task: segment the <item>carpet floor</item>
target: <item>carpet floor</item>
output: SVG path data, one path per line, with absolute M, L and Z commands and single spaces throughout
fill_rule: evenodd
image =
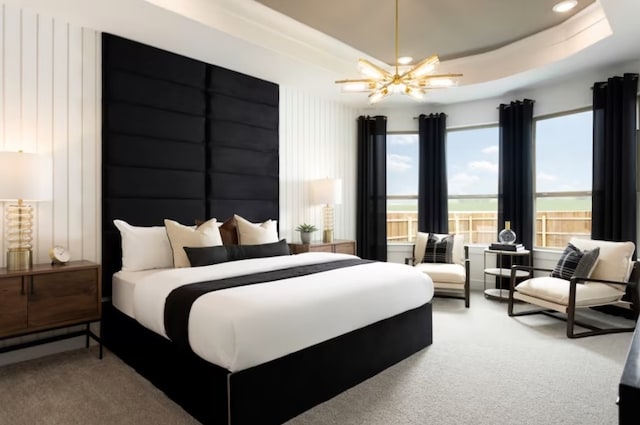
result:
M 434 344 L 351 389 L 289 421 L 286 425 L 315 425 L 504 424 L 565 424 L 598 425 L 617 424 L 617 389 L 632 333 L 605 335 L 573 340 L 565 338 L 565 323 L 540 315 L 511 318 L 506 315 L 506 304 L 484 299 L 481 294 L 473 294 L 470 309 L 465 309 L 461 300 L 434 298 Z M 198 423 L 163 394 L 108 351 L 103 360 L 97 360 L 97 350 L 93 349 L 53 355 L 0 368 L 0 424 L 4 425 L 181 424 Z

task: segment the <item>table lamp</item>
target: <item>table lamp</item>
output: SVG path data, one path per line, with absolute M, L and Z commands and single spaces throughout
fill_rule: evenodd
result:
M 32 249 L 34 214 L 33 207 L 24 201 L 34 201 L 49 200 L 51 191 L 51 159 L 42 155 L 31 153 L 2 151 L 0 155 L 0 200 L 7 202 L 5 209 L 5 235 L 7 243 L 7 251 L 6 264 L 7 270 L 27 270 L 32 268 L 33 260 Z
M 342 203 L 342 184 L 340 179 L 325 178 L 313 181 L 311 185 L 311 200 L 313 204 L 323 204 L 323 243 L 329 243 L 333 242 L 334 224 L 334 212 L 333 205 Z

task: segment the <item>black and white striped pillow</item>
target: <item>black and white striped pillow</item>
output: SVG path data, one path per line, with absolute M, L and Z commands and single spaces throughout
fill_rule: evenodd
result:
M 425 252 L 422 263 L 453 263 L 452 258 L 452 252 L 454 240 L 453 235 L 444 235 L 439 238 L 436 234 L 430 233 L 428 237 Z
M 595 265 L 599 255 L 599 248 L 586 251 L 581 251 L 572 244 L 570 242 L 563 252 L 554 269 L 551 273 L 551 277 L 554 277 L 566 280 L 570 280 L 574 275 L 578 277 L 589 277 Z

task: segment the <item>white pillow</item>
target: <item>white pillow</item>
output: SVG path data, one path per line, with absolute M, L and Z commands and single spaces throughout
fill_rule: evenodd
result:
M 170 243 L 165 228 L 162 226 L 145 227 L 133 226 L 122 220 L 117 219 L 112 221 L 120 232 L 122 243 L 122 271 L 138 271 L 162 268 L 169 268 L 173 267 L 173 257 Z
M 190 267 L 190 263 L 183 247 L 199 247 L 218 246 L 222 245 L 222 241 L 219 229 L 215 218 L 205 222 L 198 227 L 186 226 L 172 220 L 164 219 L 166 230 L 173 254 L 173 264 L 175 268 Z
M 277 221 L 272 220 L 268 220 L 262 223 L 253 223 L 238 215 L 234 215 L 237 225 L 238 239 L 238 243 L 244 245 L 253 245 L 278 242 L 277 225 Z

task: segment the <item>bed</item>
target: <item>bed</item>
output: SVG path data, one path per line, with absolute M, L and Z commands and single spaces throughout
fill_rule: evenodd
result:
M 280 343 L 257 356 L 255 352 L 231 362 L 219 361 L 194 347 L 190 350 L 173 342 L 156 326 L 144 326 L 139 322 L 159 322 L 159 317 L 143 319 L 140 300 L 149 297 L 157 286 L 186 283 L 196 268 L 194 282 L 219 276 L 220 270 L 239 266 L 207 266 L 184 270 L 146 270 L 135 276 L 122 273 L 121 237 L 112 220 L 120 218 L 135 226 L 161 226 L 167 218 L 186 224 L 212 216 L 224 220 L 238 213 L 254 223 L 279 217 L 278 114 L 278 89 L 277 85 L 107 34 L 103 34 L 102 237 L 103 302 L 103 335 L 104 345 L 196 418 L 206 424 L 279 424 L 363 381 L 432 343 L 432 317 L 429 285 L 422 280 L 417 281 L 415 299 L 405 293 L 401 305 L 378 316 L 357 313 L 360 305 L 371 307 L 360 295 L 350 301 L 333 301 L 341 314 L 355 317 L 357 322 L 334 324 L 330 334 L 319 325 L 334 310 L 323 310 L 307 319 L 308 325 L 286 330 L 303 337 L 283 351 Z M 382 267 L 380 285 L 407 285 L 412 278 L 425 279 L 407 266 L 376 263 L 352 267 Z M 348 282 L 362 289 L 367 281 L 354 279 L 334 279 L 334 271 L 317 273 L 310 287 L 331 283 L 338 292 L 347 288 L 334 282 Z M 275 286 L 284 286 L 287 297 L 302 286 L 291 282 L 274 282 Z M 228 299 L 224 293 L 245 292 L 245 287 L 217 291 L 210 297 Z M 288 255 L 286 261 L 307 262 L 317 255 Z M 284 305 L 277 303 L 262 312 L 274 317 Z M 274 261 L 260 258 L 244 261 L 266 267 Z M 278 337 L 278 322 L 270 325 L 271 339 Z M 290 306 L 309 298 L 303 290 Z M 273 283 L 252 285 L 252 292 Z M 226 354 L 240 348 L 221 348 Z M 296 321 L 281 318 L 279 324 Z M 312 327 L 320 332 L 305 332 Z M 336 272 L 347 273 L 348 267 Z
M 189 330 L 192 351 L 171 343 L 163 326 L 162 307 L 168 293 L 183 284 L 290 267 L 333 262 L 357 258 L 346 254 L 308 253 L 297 255 L 245 260 L 190 269 L 164 269 L 139 272 L 117 272 L 113 278 L 113 303 L 107 324 L 116 324 L 118 337 L 109 344 L 110 348 L 203 423 L 223 424 L 280 423 L 354 385 L 431 343 L 431 299 L 434 289 L 427 277 L 404 265 L 370 262 L 273 282 L 215 291 L 200 298 L 191 311 Z

